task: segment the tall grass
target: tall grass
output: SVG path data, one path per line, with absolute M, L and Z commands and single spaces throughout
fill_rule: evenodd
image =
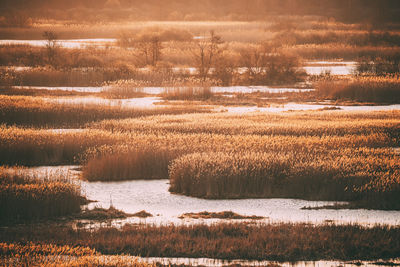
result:
M 71 183 L 67 177 L 53 177 L 51 176 L 40 179 L 34 176 L 38 174 L 27 175 L 23 169 L 9 169 L 2 167 L 0 170 L 0 188 L 1 194 L 0 201 L 0 221 L 4 223 L 11 222 L 23 222 L 68 215 L 80 211 L 80 206 L 83 202 L 84 198 L 80 194 L 80 189 L 78 185 Z
M 282 48 L 283 51 L 289 53 L 294 53 L 305 59 L 333 60 L 338 59 L 351 60 L 355 60 L 359 58 L 364 56 L 373 57 L 385 56 L 386 57 L 396 56 L 400 52 L 400 48 L 396 46 L 360 46 L 341 44 L 324 44 L 320 45 L 314 44 L 308 44 L 304 45 L 292 45 L 286 46 Z
M 206 81 L 202 81 L 198 79 L 194 78 L 188 78 L 190 79 L 179 80 L 175 80 L 166 85 L 163 93 L 162 94 L 162 98 L 169 100 L 205 100 L 212 97 L 214 95 L 211 91 L 211 85 L 217 82 L 207 79 Z
M 183 155 L 198 152 L 221 152 L 241 154 L 248 152 L 283 153 L 291 153 L 305 157 L 311 154 L 316 156 L 329 154 L 335 152 L 338 156 L 344 148 L 354 149 L 363 148 L 371 150 L 378 148 L 385 148 L 386 153 L 392 153 L 390 147 L 398 146 L 399 141 L 398 112 L 372 112 L 354 113 L 312 112 L 295 112 L 283 114 L 253 114 L 243 115 L 221 114 L 188 114 L 180 115 L 144 117 L 136 119 L 103 121 L 90 126 L 101 130 L 112 131 L 127 135 L 124 144 L 108 145 L 87 150 L 84 155 L 84 177 L 91 180 L 113 180 L 161 178 L 168 178 L 168 166 L 172 160 Z
M 190 106 L 186 105 L 173 107 L 161 107 L 147 108 L 127 107 L 115 105 L 116 106 L 98 103 L 88 104 L 60 103 L 55 102 L 58 99 L 49 99 L 38 97 L 12 96 L 0 96 L 0 122 L 9 125 L 20 125 L 25 126 L 69 128 L 74 127 L 82 127 L 85 123 L 112 118 L 119 119 L 133 117 L 138 117 L 159 114 L 166 114 L 198 112 L 207 112 L 209 109 L 202 107 Z
M 254 153 L 249 152 L 240 154 L 226 153 L 200 153 L 190 154 L 177 159 L 170 165 L 170 191 L 196 197 L 209 198 L 242 198 L 261 197 L 274 198 L 278 197 L 289 198 L 298 198 L 314 200 L 349 200 L 353 201 L 363 199 L 374 202 L 375 207 L 399 209 L 400 183 L 400 173 L 399 156 L 393 153 L 387 155 L 388 151 L 370 150 L 343 149 L 339 152 L 314 155 L 309 155 L 301 153 Z
M 19 265 L 22 266 L 60 266 L 64 267 L 71 266 L 89 266 L 87 267 L 103 266 L 107 267 L 118 266 L 129 267 L 127 266 L 140 267 L 148 267 L 153 265 L 142 263 L 135 257 L 119 256 L 106 256 L 102 255 L 95 250 L 87 247 L 79 246 L 59 245 L 36 243 L 29 242 L 24 244 L 16 243 L 0 243 L 0 264 L 7 266 Z
M 208 153 L 217 152 L 224 152 L 242 154 L 248 152 L 291 153 L 305 157 L 311 154 L 318 156 L 335 152 L 340 155 L 340 149 L 363 147 L 370 151 L 375 147 L 388 147 L 387 137 L 376 135 L 359 136 L 355 135 L 318 137 L 302 136 L 298 137 L 284 136 L 235 135 L 207 134 L 167 134 L 142 134 L 130 135 L 124 144 L 109 145 L 87 149 L 82 158 L 84 164 L 83 177 L 92 180 L 117 180 L 163 178 L 168 178 L 168 167 L 172 160 L 189 153 L 200 152 Z M 393 153 L 391 148 L 383 148 L 383 153 Z
M 167 176 L 169 162 L 176 157 L 176 154 L 170 150 L 161 148 L 158 146 L 149 146 L 142 148 L 130 149 L 129 151 L 116 153 L 104 154 L 89 159 L 83 168 L 82 177 L 90 181 L 113 181 L 126 180 L 149 179 L 165 179 Z
M 143 88 L 146 84 L 146 83 L 142 81 L 130 80 L 118 80 L 120 81 L 111 82 L 106 85 L 101 92 L 104 97 L 114 99 L 119 99 L 132 98 L 144 96 L 146 95 Z
M 338 112 L 316 111 L 278 113 L 240 114 L 219 113 L 215 114 L 199 114 L 159 115 L 138 118 L 118 120 L 108 120 L 92 123 L 89 127 L 101 130 L 127 132 L 134 132 L 153 133 L 157 132 L 164 133 L 199 134 L 249 135 L 316 136 L 335 136 L 354 135 L 387 134 L 391 137 L 395 137 L 399 132 L 400 112 L 394 110 L 392 111 L 370 112 L 366 111 L 358 112 Z M 388 144 L 392 143 L 387 138 Z
M 114 134 L 110 132 L 92 130 L 80 131 L 55 131 L 51 130 L 9 127 L 2 125 L 0 127 L 0 163 L 3 165 L 25 165 L 29 166 L 40 165 L 66 165 L 76 163 L 76 157 L 87 149 L 98 145 L 111 144 L 124 141 L 127 135 L 119 134 Z
M 363 102 L 386 103 L 400 103 L 400 81 L 398 76 L 390 76 L 388 77 L 362 77 L 349 80 L 331 81 L 322 81 L 316 84 L 316 91 L 318 95 L 338 100 L 349 100 Z
M 145 224 L 141 225 L 124 225 L 122 229 L 104 228 L 92 231 L 88 230 L 73 231 L 66 227 L 35 227 L 23 229 L 14 228 L 0 231 L 2 242 L 18 242 L 22 240 L 28 240 L 34 242 L 50 242 L 58 245 L 67 244 L 71 246 L 87 246 L 105 254 L 123 254 L 140 255 L 146 257 L 183 257 L 229 259 L 244 259 L 289 261 L 312 260 L 369 260 L 397 258 L 400 253 L 400 227 L 376 226 L 367 229 L 357 225 L 326 225 L 316 226 L 308 224 L 279 224 L 273 225 L 237 223 L 233 224 L 195 225 L 171 225 L 157 226 Z

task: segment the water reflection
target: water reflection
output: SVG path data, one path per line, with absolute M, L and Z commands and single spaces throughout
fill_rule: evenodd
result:
M 111 205 L 128 213 L 135 213 L 141 210 L 145 210 L 155 216 L 144 219 L 132 218 L 127 221 L 116 221 L 117 224 L 127 222 L 164 224 L 173 223 L 184 224 L 201 223 L 211 223 L 221 221 L 217 219 L 178 219 L 182 213 L 207 211 L 214 212 L 231 211 L 244 215 L 254 215 L 268 217 L 260 221 L 265 223 L 290 222 L 325 223 L 329 222 L 342 223 L 356 223 L 366 225 L 381 224 L 400 225 L 400 211 L 385 211 L 360 209 L 356 210 L 303 210 L 302 207 L 314 207 L 333 204 L 336 202 L 318 201 L 310 201 L 295 199 L 246 199 L 224 200 L 207 200 L 168 193 L 169 180 L 137 180 L 135 181 L 113 182 L 81 182 L 82 191 L 89 199 L 98 201 L 90 204 L 88 208 L 99 207 L 107 208 Z M 43 175 L 53 171 L 67 172 L 70 177 L 79 177 L 78 166 L 63 166 L 61 167 L 46 167 L 32 168 L 27 170 L 36 171 Z

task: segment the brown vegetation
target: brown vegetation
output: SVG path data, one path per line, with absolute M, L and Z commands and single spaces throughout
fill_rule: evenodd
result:
M 73 128 L 76 127 L 80 128 L 86 123 L 100 120 L 116 118 L 117 119 L 137 117 L 159 114 L 174 114 L 196 112 L 208 112 L 207 108 L 201 107 L 182 106 L 168 107 L 141 108 L 117 106 L 96 103 L 90 104 L 58 103 L 56 98 L 50 99 L 36 97 L 14 96 L 0 96 L 0 123 L 8 125 L 36 126 L 43 127 Z
M 329 81 L 321 81 L 316 84 L 316 92 L 319 96 L 337 100 L 346 100 L 363 102 L 384 103 L 400 103 L 400 81 L 398 76 L 389 76 L 387 77 L 361 77 L 349 80 Z
M 110 205 L 109 209 L 100 208 L 96 207 L 97 208 L 83 210 L 82 212 L 73 216 L 73 218 L 79 219 L 90 220 L 96 220 L 100 221 L 116 219 L 123 219 L 134 215 L 128 214 L 111 206 Z
M 362 202 L 360 205 L 383 209 L 399 209 L 399 182 L 400 176 L 397 155 L 382 154 L 377 151 L 347 150 L 343 148 L 339 154 L 333 153 L 320 154 L 316 157 L 299 153 L 248 153 L 234 154 L 216 153 L 190 154 L 177 159 L 170 165 L 170 191 L 196 197 L 209 198 L 284 198 L 298 198 L 316 200 L 346 200 Z
M 0 202 L 0 223 L 22 222 L 47 219 L 53 217 L 69 215 L 80 211 L 80 205 L 84 203 L 84 199 L 81 195 L 79 186 L 69 181 L 68 177 L 47 177 L 43 179 L 36 178 L 35 174 L 29 175 L 24 173 L 22 169 L 9 169 L 2 167 L 0 170 L 0 189 L 1 193 Z
M 235 213 L 231 211 L 215 212 L 211 212 L 203 211 L 205 212 L 191 213 L 185 213 L 183 214 L 178 218 L 182 219 L 186 218 L 195 219 L 249 219 L 256 220 L 263 219 L 266 217 L 251 215 L 253 216 L 246 216 Z
M 326 225 L 316 226 L 305 224 L 299 224 L 257 225 L 243 223 L 239 224 L 226 224 L 177 226 L 173 225 L 164 226 L 142 225 L 124 225 L 122 229 L 108 228 L 103 228 L 96 230 L 81 230 L 74 231 L 66 227 L 38 227 L 1 229 L 1 242 L 19 242 L 28 240 L 34 242 L 87 246 L 99 252 L 106 254 L 121 254 L 140 255 L 146 257 L 191 257 L 198 258 L 202 257 L 224 259 L 244 259 L 267 260 L 290 261 L 330 259 L 339 260 L 368 260 L 397 258 L 400 254 L 400 231 L 399 227 L 376 226 L 365 228 L 355 225 Z
M 6 266 L 12 266 L 16 265 L 23 266 L 57 266 L 66 267 L 72 266 L 76 267 L 81 266 L 94 267 L 99 266 L 110 267 L 114 266 L 131 267 L 146 267 L 155 266 L 148 264 L 139 262 L 137 258 L 133 257 L 119 256 L 104 256 L 94 250 L 87 247 L 79 246 L 58 245 L 27 242 L 26 244 L 12 243 L 0 243 L 0 264 Z

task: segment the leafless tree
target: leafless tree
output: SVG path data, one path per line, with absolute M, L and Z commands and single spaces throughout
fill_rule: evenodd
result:
M 201 79 L 204 80 L 208 77 L 211 69 L 215 63 L 217 57 L 221 54 L 223 50 L 221 44 L 223 44 L 222 37 L 217 35 L 216 35 L 214 31 L 210 31 L 210 37 L 208 38 L 205 37 L 200 39 L 196 42 L 196 46 L 193 52 L 193 55 L 198 72 Z
M 48 60 L 49 64 L 54 65 L 55 65 L 55 60 L 58 44 L 57 40 L 58 38 L 56 34 L 54 32 L 50 31 L 45 31 L 43 34 L 43 38 L 45 38 L 46 42 L 46 48 Z

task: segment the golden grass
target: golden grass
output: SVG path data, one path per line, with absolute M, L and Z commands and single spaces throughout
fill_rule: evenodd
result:
M 196 197 L 209 198 L 250 198 L 254 197 L 275 198 L 298 198 L 314 200 L 331 200 L 370 201 L 375 207 L 399 209 L 400 181 L 400 157 L 396 153 L 385 150 L 351 149 L 342 148 L 342 150 L 318 155 L 292 152 L 281 153 L 264 153 L 244 152 L 240 154 L 228 153 L 200 153 L 190 154 L 177 159 L 170 164 L 170 191 Z
M 138 117 L 159 114 L 173 114 L 197 112 L 206 112 L 210 110 L 204 107 L 184 105 L 185 106 L 161 107 L 148 108 L 138 107 L 128 107 L 94 103 L 90 104 L 58 103 L 56 98 L 52 99 L 48 99 L 39 97 L 15 96 L 0 96 L 0 123 L 11 125 L 16 125 L 46 127 L 68 128 L 75 127 L 80 128 L 86 123 L 101 120 L 114 118 L 119 119 L 133 117 Z
M 368 112 L 344 112 L 314 111 L 274 113 L 232 114 L 227 113 L 211 114 L 192 114 L 153 116 L 139 118 L 119 120 L 105 120 L 100 122 L 92 123 L 89 127 L 103 130 L 121 132 L 166 133 L 199 134 L 250 135 L 271 135 L 294 136 L 333 136 L 378 134 L 392 133 L 393 137 L 399 131 L 400 111 L 393 110 L 394 111 Z M 389 146 L 391 144 L 390 139 L 385 139 Z
M 1 194 L 0 209 L 1 213 L 0 222 L 24 222 L 34 220 L 46 219 L 53 217 L 69 215 L 80 211 L 80 206 L 83 202 L 84 198 L 80 195 L 80 187 L 70 181 L 68 177 L 48 176 L 42 179 L 37 178 L 35 173 L 31 175 L 24 173 L 24 169 L 15 168 L 9 169 L 2 167 L 0 169 L 0 188 Z
M 270 113 L 240 115 L 224 114 L 191 114 L 167 116 L 157 116 L 128 120 L 114 120 L 97 123 L 91 126 L 103 130 L 112 131 L 129 135 L 125 142 L 115 145 L 108 145 L 87 150 L 84 156 L 85 160 L 84 177 L 90 180 L 112 180 L 166 178 L 168 165 L 172 160 L 182 155 L 197 152 L 222 152 L 242 154 L 246 152 L 291 153 L 302 155 L 320 155 L 347 148 L 372 150 L 376 148 L 381 148 L 391 154 L 391 146 L 398 146 L 399 134 L 398 112 L 337 113 L 333 112 L 313 112 L 298 112 L 279 114 L 268 114 Z M 149 166 L 157 166 L 155 169 Z
M 378 77 L 359 77 L 351 79 L 344 79 L 337 81 L 327 80 L 329 81 L 321 81 L 316 84 L 316 91 L 318 95 L 332 99 L 341 100 L 347 100 L 363 102 L 386 103 L 400 103 L 400 81 L 399 76 L 395 75 L 396 76 Z
M 1 124 L 0 129 L 0 162 L 4 165 L 56 165 L 71 164 L 75 162 L 75 157 L 89 148 L 103 144 L 113 144 L 116 142 L 121 142 L 125 139 L 127 135 L 121 134 L 114 134 L 110 132 L 94 130 L 76 131 L 71 131 L 59 132 L 51 130 L 27 128 L 20 128 L 13 126 L 8 127 Z
M 107 98 L 116 99 L 122 99 L 140 97 L 146 96 L 146 93 L 144 93 L 144 89 L 142 88 L 146 86 L 146 83 L 141 81 L 131 80 L 118 80 L 118 81 L 107 83 L 105 87 L 104 85 L 101 94 L 102 96 Z
M 319 260 L 369 260 L 397 258 L 400 252 L 400 227 L 378 226 L 367 228 L 356 225 L 337 225 L 329 224 L 317 226 L 309 224 L 259 224 L 237 223 L 221 223 L 210 225 L 167 225 L 157 226 L 148 224 L 138 225 L 124 225 L 122 229 L 108 228 L 103 228 L 95 230 L 84 230 L 74 231 L 67 227 L 40 227 L 1 229 L 2 242 L 18 242 L 22 240 L 60 244 L 69 244 L 73 246 L 86 246 L 104 254 L 121 254 L 140 255 L 144 257 L 181 257 L 231 259 L 273 260 L 282 261 Z
M 24 266 L 77 266 L 89 266 L 87 267 L 103 266 L 107 267 L 118 266 L 129 267 L 127 266 L 140 267 L 149 267 L 155 265 L 152 265 L 140 262 L 137 258 L 125 256 L 105 256 L 88 247 L 79 246 L 59 245 L 36 243 L 29 242 L 25 244 L 13 243 L 0 243 L 0 264 L 7 266 L 13 266 L 17 265 Z

